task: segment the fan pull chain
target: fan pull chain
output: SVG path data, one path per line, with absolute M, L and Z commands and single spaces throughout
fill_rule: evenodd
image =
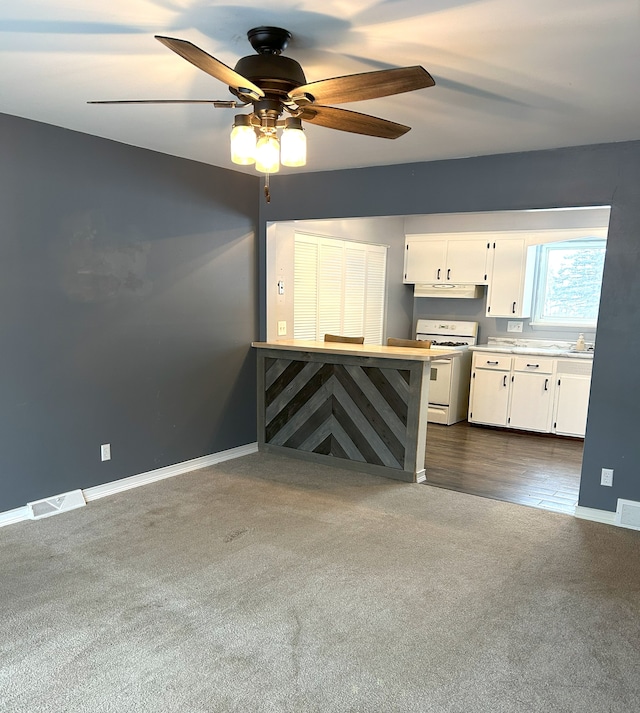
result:
M 266 176 L 265 180 L 264 193 L 266 201 L 266 203 L 270 203 L 271 197 L 270 191 L 269 180 L 270 174 L 267 173 Z

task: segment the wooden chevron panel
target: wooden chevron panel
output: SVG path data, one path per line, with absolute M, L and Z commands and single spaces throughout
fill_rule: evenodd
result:
M 404 469 L 410 374 L 408 370 L 355 365 L 331 364 L 279 358 L 265 358 L 265 443 L 398 469 Z

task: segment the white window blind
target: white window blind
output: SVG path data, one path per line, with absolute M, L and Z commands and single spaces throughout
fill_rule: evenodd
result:
M 347 335 L 364 336 L 365 332 L 365 305 L 366 299 L 365 295 L 366 279 L 366 252 L 357 245 L 350 246 L 346 244 L 344 251 L 344 281 L 342 315 L 342 333 Z
M 332 241 L 322 240 L 319 246 L 319 258 L 317 271 L 318 287 L 317 318 L 317 328 L 318 334 L 331 333 L 340 333 L 342 318 L 343 262 L 343 249 L 341 245 L 336 245 Z M 295 321 L 295 297 L 294 299 L 294 323 Z
M 365 343 L 381 343 L 383 335 L 385 302 L 386 262 L 387 253 L 386 248 L 381 251 L 369 251 L 367 257 L 366 290 L 365 319 L 364 323 L 365 329 Z
M 365 336 L 365 343 L 382 343 L 384 321 L 387 247 L 382 245 L 352 242 L 303 234 L 295 234 L 294 318 L 294 339 L 323 340 L 325 332 L 350 336 Z
M 317 243 L 306 241 L 295 240 L 294 274 L 294 339 L 316 340 L 317 328 L 317 317 L 318 283 L 317 275 L 319 247 Z

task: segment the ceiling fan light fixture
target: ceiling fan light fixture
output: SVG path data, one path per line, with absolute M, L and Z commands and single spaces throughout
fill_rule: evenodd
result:
M 255 162 L 256 148 L 256 135 L 254 127 L 251 124 L 251 115 L 236 115 L 231 133 L 231 158 L 234 163 L 241 165 L 250 165 Z
M 269 133 L 261 135 L 257 142 L 255 153 L 256 170 L 263 173 L 270 174 L 275 173 L 279 171 L 279 162 L 280 146 L 278 140 L 274 134 Z
M 286 119 L 283 131 L 281 137 L 281 163 L 286 166 L 293 167 L 297 167 L 306 165 L 307 146 L 301 119 L 294 117 Z

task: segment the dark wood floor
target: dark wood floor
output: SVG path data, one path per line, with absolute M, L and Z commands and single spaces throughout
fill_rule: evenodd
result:
M 480 496 L 572 514 L 577 503 L 583 448 L 582 440 L 483 427 L 462 422 L 449 426 L 428 423 L 427 431 L 427 457 L 426 468 L 427 484 Z

